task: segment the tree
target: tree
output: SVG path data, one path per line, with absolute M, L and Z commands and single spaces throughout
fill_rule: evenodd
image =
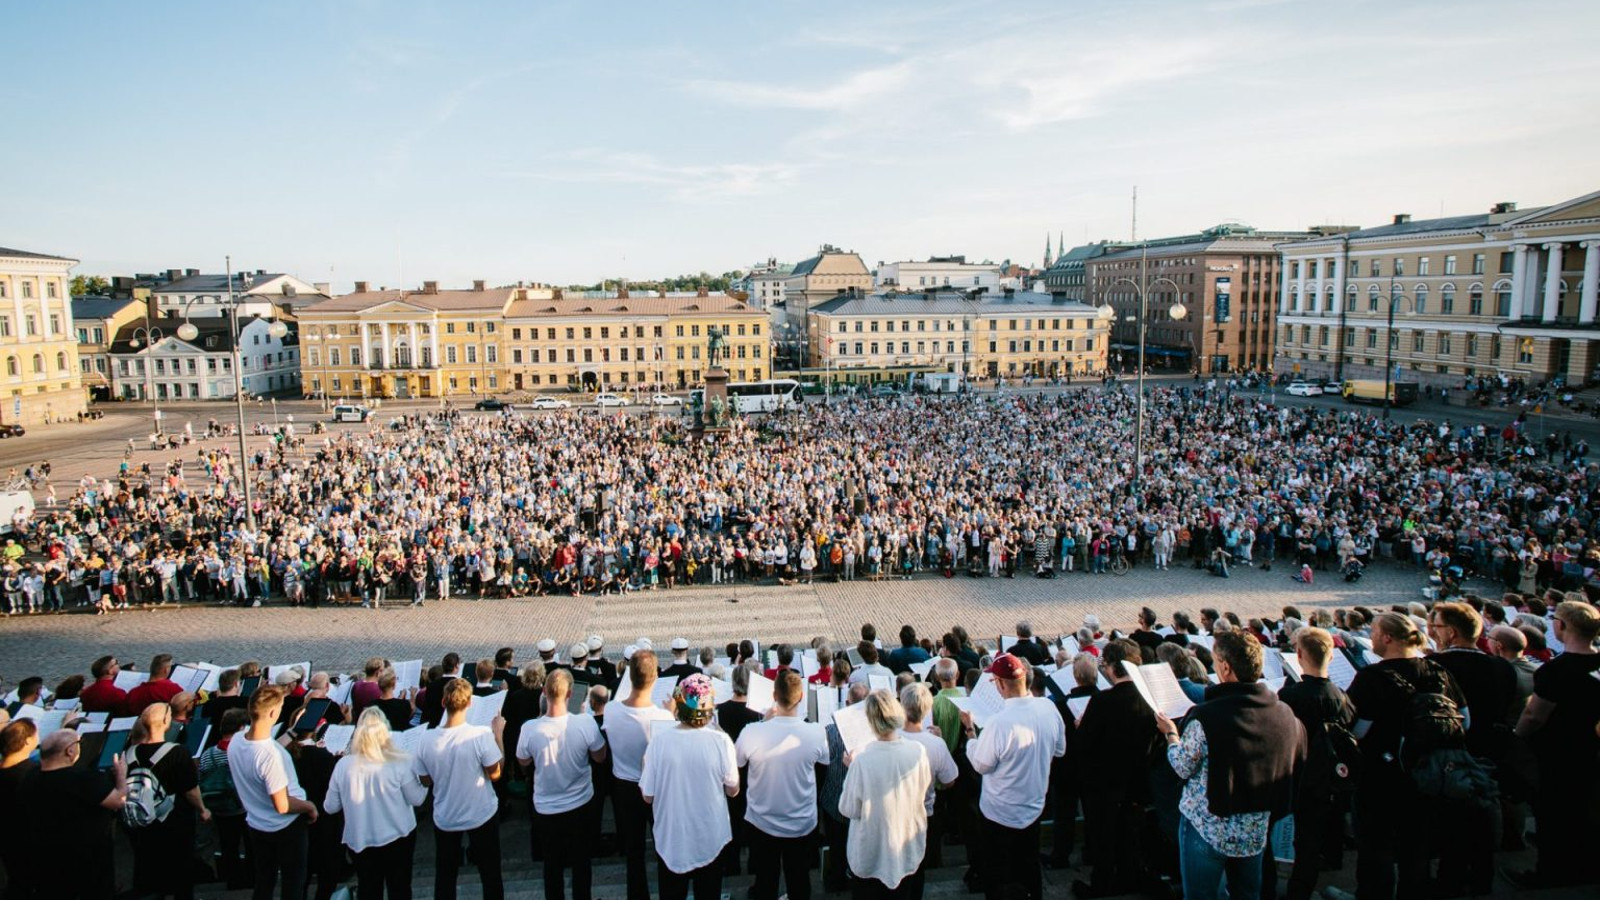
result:
M 91 276 L 79 274 L 73 277 L 71 281 L 71 295 L 75 297 L 94 296 L 104 295 L 110 293 L 110 283 L 108 279 L 102 276 L 95 275 Z

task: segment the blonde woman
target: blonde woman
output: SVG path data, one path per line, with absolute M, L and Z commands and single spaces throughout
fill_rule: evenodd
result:
M 423 804 L 428 792 L 413 770 L 410 758 L 394 746 L 387 716 L 379 708 L 367 708 L 358 721 L 346 755 L 335 766 L 323 808 L 328 815 L 344 811 L 343 843 L 352 851 L 358 878 L 358 896 L 364 900 L 381 900 L 386 886 L 390 900 L 410 900 L 416 823 L 414 808 Z
M 901 703 L 891 692 L 879 689 L 863 700 L 866 717 L 876 739 L 845 762 L 848 767 L 839 802 L 840 812 L 851 821 L 846 854 L 853 881 L 853 896 L 918 900 L 923 896 L 923 866 L 928 824 L 925 800 L 933 785 L 933 773 L 923 745 L 903 738 L 900 731 L 906 725 L 906 713 Z

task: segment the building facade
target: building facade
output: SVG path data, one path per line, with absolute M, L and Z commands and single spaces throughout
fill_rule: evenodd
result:
M 1464 378 L 1489 376 L 1543 381 L 1559 377 L 1577 386 L 1595 378 L 1600 359 L 1600 325 L 1596 325 L 1596 289 L 1600 267 L 1600 191 L 1550 206 L 1519 211 L 1513 203 L 1496 204 L 1488 213 L 1416 221 L 1402 214 L 1386 225 L 1280 246 L 1284 261 L 1276 371 L 1337 378 L 1383 378 L 1386 371 L 1405 380 L 1459 387 Z
M 968 291 L 978 288 L 997 293 L 1001 288 L 1000 266 L 988 264 L 968 264 L 963 256 L 935 257 L 925 261 L 880 262 L 874 276 L 875 287 L 880 290 L 897 288 L 910 291 L 946 288 L 959 291 Z
M 0 383 L 0 424 L 33 425 L 75 417 L 86 409 L 87 400 L 77 359 L 77 345 L 70 298 L 70 273 L 77 260 L 0 247 L 0 357 L 5 358 Z
M 146 318 L 140 314 L 120 327 L 109 350 L 111 393 L 121 399 L 166 401 L 231 399 L 240 388 L 248 396 L 269 396 L 288 391 L 299 392 L 301 367 L 296 329 L 286 322 L 283 336 L 272 334 L 276 320 L 254 316 L 238 321 L 239 378 L 235 377 L 233 354 L 235 337 L 232 319 L 214 316 L 186 318 L 171 315 Z M 187 322 L 197 329 L 194 339 L 184 340 L 178 330 Z
M 782 279 L 782 294 L 783 311 L 774 313 L 775 317 L 784 320 L 796 331 L 807 328 L 808 313 L 811 306 L 851 290 L 867 293 L 872 290 L 873 276 L 857 253 L 825 244 L 815 256 L 797 264 L 789 275 Z
M 1145 348 L 1146 366 L 1218 373 L 1268 370 L 1273 360 L 1274 326 L 1281 288 L 1279 243 L 1311 237 L 1312 232 L 1262 232 L 1248 226 L 1224 223 L 1197 234 L 1140 242 L 1085 260 L 1088 299 L 1095 305 L 1109 305 L 1115 313 L 1111 352 L 1111 367 L 1128 371 L 1137 365 L 1141 279 L 1148 290 Z M 1175 303 L 1185 307 L 1182 319 L 1170 315 Z
M 99 400 L 109 400 L 116 396 L 112 379 L 115 364 L 111 354 L 112 343 L 121 329 L 144 316 L 146 304 L 130 297 L 92 297 L 74 297 L 71 302 L 78 343 L 78 363 L 83 384 L 92 398 Z
M 137 275 L 134 282 L 137 288 L 147 288 L 159 315 L 186 316 L 192 319 L 228 315 L 230 296 L 228 276 L 224 274 L 206 274 L 194 269 L 170 269 L 159 275 Z M 234 272 L 231 295 L 241 321 L 249 317 L 278 318 L 327 299 L 327 284 L 311 284 L 291 275 L 257 270 L 253 272 Z
M 1041 275 L 1045 291 L 1059 298 L 1072 301 L 1088 303 L 1090 299 L 1087 277 L 1087 261 L 1124 248 L 1128 245 L 1102 241 L 1095 243 L 1077 246 L 1068 251 L 1063 251 Z
M 1033 292 L 1003 292 L 999 294 L 974 294 L 932 290 L 924 292 L 851 293 L 813 306 L 808 329 L 809 366 L 833 371 L 838 380 L 855 380 L 853 370 L 935 369 L 962 373 L 975 378 L 1084 375 L 1105 371 L 1108 321 L 1093 307 Z

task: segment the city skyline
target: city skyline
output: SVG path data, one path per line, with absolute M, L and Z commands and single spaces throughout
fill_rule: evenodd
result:
M 717 9 L 715 13 L 643 5 L 600 13 L 582 3 L 471 13 L 420 2 L 225 8 L 196 5 L 19 9 L 14 28 L 59 39 L 20 41 L 4 64 L 7 99 L 36 139 L 6 141 L 0 157 L 13 179 L 0 244 L 80 259 L 79 273 L 113 275 L 185 266 L 220 272 L 225 253 L 241 268 L 285 271 L 344 290 L 356 279 L 395 286 L 527 280 L 578 283 L 742 268 L 771 256 L 793 263 L 827 242 L 860 252 L 867 263 L 950 254 L 1039 265 L 1042 231 L 1074 243 L 1129 237 L 1129 192 L 1139 185 L 1141 236 L 1187 233 L 1230 220 L 1274 230 L 1475 213 L 1506 199 L 1530 208 L 1589 192 L 1600 167 L 1584 150 L 1600 133 L 1596 60 L 1584 45 L 1600 11 L 1562 0 L 1526 4 L 1509 17 L 1500 6 L 1354 3 L 1338 8 L 1271 0 L 1185 4 L 798 6 Z

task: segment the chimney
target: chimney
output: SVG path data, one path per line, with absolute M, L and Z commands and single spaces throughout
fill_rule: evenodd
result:
M 1490 212 L 1497 214 L 1503 214 L 1517 211 L 1517 203 L 1512 201 L 1505 201 L 1494 204 Z
M 159 307 L 157 297 L 153 291 L 146 295 L 147 316 L 152 320 L 158 320 L 161 316 L 161 311 Z
M 557 287 L 552 289 L 552 299 L 559 301 L 565 298 L 563 288 Z
M 485 280 L 473 280 L 473 290 L 476 292 L 483 292 L 485 289 Z
M 184 273 L 185 277 L 191 277 L 196 276 L 200 274 L 200 270 L 196 269 L 186 269 Z
M 369 285 L 367 281 L 354 281 L 354 293 L 367 293 Z
M 174 282 L 183 278 L 183 270 L 179 269 L 168 269 L 165 274 L 167 282 Z
M 697 297 L 708 297 L 708 291 L 707 287 L 703 284 L 698 286 Z
M 423 284 L 422 293 L 431 295 L 438 293 L 438 285 L 437 281 L 424 281 Z
M 630 295 L 626 285 L 622 283 L 619 287 L 617 294 L 617 299 L 628 299 Z
M 1410 223 L 1412 218 L 1410 214 L 1395 214 L 1393 218 L 1393 224 L 1397 225 Z
M 317 293 L 327 296 L 331 296 L 330 291 L 332 285 L 328 282 L 314 282 L 313 285 Z
M 525 301 L 528 297 L 528 292 L 526 288 L 518 287 L 515 292 L 515 299 L 519 301 Z

